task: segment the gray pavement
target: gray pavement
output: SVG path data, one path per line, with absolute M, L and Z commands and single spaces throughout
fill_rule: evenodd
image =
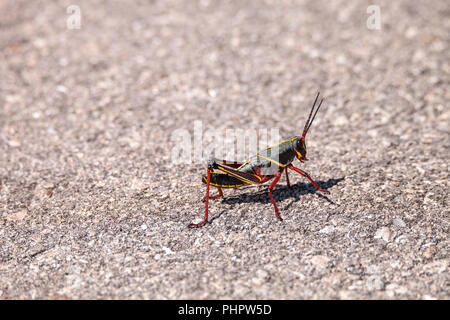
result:
M 449 137 L 450 13 L 447 1 L 375 1 L 380 7 L 381 31 L 367 28 L 367 1 L 22 1 L 0 1 L 0 299 L 182 299 L 449 299 Z M 200 179 L 205 170 L 205 163 L 174 165 L 171 160 L 173 130 L 186 129 L 193 135 L 193 121 L 201 120 L 204 129 L 251 128 L 278 128 L 283 138 L 299 135 L 317 89 L 327 98 L 307 138 L 309 163 L 297 164 L 332 193 L 322 197 L 304 177 L 291 174 L 292 191 L 282 178 L 274 193 L 284 222 L 276 221 L 265 185 L 237 190 L 225 190 L 225 200 L 211 201 L 211 223 L 198 230 L 187 229 L 187 225 L 203 218 L 205 188 Z M 73 3 L 81 7 L 81 29 L 68 29 L 66 8 Z

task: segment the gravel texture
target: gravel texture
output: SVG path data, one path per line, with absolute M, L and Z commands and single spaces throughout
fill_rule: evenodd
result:
M 143 299 L 217 299 L 450 299 L 448 192 L 449 188 L 450 14 L 448 1 L 375 1 L 381 7 L 381 30 L 369 30 L 366 25 L 368 1 L 75 1 L 0 1 L 0 282 L 0 299 Z M 306 179 L 291 173 L 292 190 L 288 189 L 283 176 L 274 194 L 284 221 L 276 221 L 265 185 L 225 191 L 225 200 L 211 201 L 211 223 L 200 229 L 187 229 L 187 225 L 203 218 L 205 188 L 200 179 L 205 163 L 171 164 L 172 134 L 176 128 L 193 132 L 193 121 L 201 119 L 204 129 L 251 128 L 279 128 L 282 137 L 299 135 L 318 87 L 327 99 L 307 138 L 309 163 L 298 164 L 332 194 L 320 196 Z M 67 5 L 79 4 L 82 16 L 81 29 L 66 29 Z

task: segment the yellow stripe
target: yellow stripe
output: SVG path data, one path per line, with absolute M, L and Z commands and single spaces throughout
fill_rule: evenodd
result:
M 246 184 L 238 185 L 221 185 L 215 184 L 210 182 L 210 185 L 221 188 L 237 188 L 245 185 Z
M 264 151 L 270 149 L 279 145 L 283 143 L 292 141 L 297 139 L 300 137 L 293 137 L 293 138 L 286 140 L 284 140 L 274 145 L 270 146 L 265 149 L 261 150 Z M 286 165 L 283 165 L 269 158 L 263 156 L 258 153 L 256 155 L 263 158 L 280 166 L 281 167 L 286 167 Z M 249 160 L 248 160 L 239 167 L 236 169 L 238 170 L 251 161 Z M 297 153 L 298 155 L 298 152 L 294 149 Z M 300 157 L 302 156 L 299 153 Z
M 217 187 L 224 188 L 236 188 L 246 185 L 245 183 L 244 183 L 240 185 L 222 185 L 216 184 L 210 181 L 210 185 Z M 217 174 L 222 174 L 226 175 L 226 173 L 216 172 L 214 173 Z M 205 177 L 203 177 L 203 179 L 207 184 L 207 178 Z
M 279 145 L 286 142 L 292 141 L 299 138 L 300 137 L 296 137 L 286 140 L 280 142 L 274 145 L 270 146 L 263 150 L 264 151 Z
M 257 154 L 257 156 L 265 159 L 276 164 L 281 167 L 285 167 L 288 165 L 284 165 L 272 159 L 266 157 L 259 154 Z
M 247 160 L 247 161 L 237 168 L 237 170 L 241 169 L 243 166 L 250 162 L 250 160 Z
M 231 175 L 244 182 L 246 182 L 250 184 L 256 184 L 259 182 L 255 182 L 247 179 L 234 173 L 227 170 L 225 168 L 221 168 L 219 164 L 218 168 L 226 173 Z M 253 176 L 257 177 L 261 182 L 261 178 L 255 175 Z

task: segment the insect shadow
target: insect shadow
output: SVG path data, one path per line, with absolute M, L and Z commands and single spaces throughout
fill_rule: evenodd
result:
M 308 183 L 298 182 L 295 184 L 291 184 L 291 189 L 286 185 L 279 185 L 272 193 L 274 197 L 278 202 L 290 198 L 294 198 L 298 200 L 300 196 L 307 194 L 315 194 L 333 204 L 336 204 L 326 196 L 317 191 L 312 184 Z M 227 196 L 221 201 L 223 203 L 232 205 L 238 203 L 271 203 L 266 187 L 265 188 L 254 193 L 241 194 L 236 196 Z M 327 181 L 318 181 L 317 184 L 324 189 L 329 189 L 345 179 L 345 177 L 334 179 L 330 179 Z M 285 209 L 289 208 L 293 202 L 291 202 Z

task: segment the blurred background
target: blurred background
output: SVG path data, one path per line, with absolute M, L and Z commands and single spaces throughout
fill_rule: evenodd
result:
M 448 241 L 449 75 L 450 10 L 447 1 L 96 1 L 5 1 L 0 2 L 0 257 L 0 298 L 75 299 L 79 298 L 310 299 L 389 298 L 448 299 Z M 193 133 L 193 121 L 201 120 L 204 130 L 235 128 L 278 128 L 284 138 L 300 134 L 312 101 L 319 88 L 326 99 L 308 137 L 308 163 L 302 167 L 332 193 L 328 198 L 319 197 L 308 182 L 295 175 L 293 191 L 286 188 L 283 180 L 275 193 L 284 222 L 276 222 L 265 186 L 225 192 L 226 200 L 210 204 L 213 221 L 201 230 L 187 230 L 186 225 L 202 217 L 204 188 L 200 180 L 205 164 L 171 164 L 171 132 L 181 128 Z

